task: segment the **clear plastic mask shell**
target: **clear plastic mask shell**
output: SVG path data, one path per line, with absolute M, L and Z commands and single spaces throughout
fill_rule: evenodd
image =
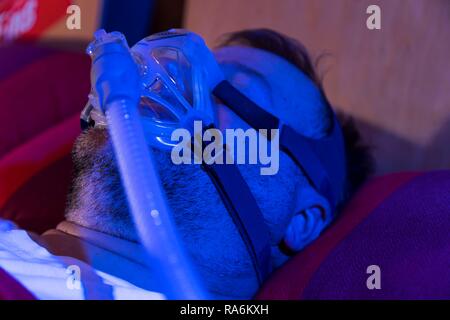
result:
M 152 35 L 140 41 L 129 50 L 137 66 L 141 77 L 141 81 L 139 109 L 147 141 L 151 146 L 161 149 L 170 149 L 179 142 L 170 140 L 174 130 L 181 128 L 193 131 L 193 120 L 201 120 L 205 126 L 215 123 L 214 122 L 213 100 L 211 90 L 210 75 L 211 63 L 215 66 L 216 62 L 212 60 L 212 54 L 198 35 L 181 30 L 170 30 L 164 33 Z M 121 42 L 126 44 L 126 39 L 120 32 L 105 34 L 100 31 L 86 51 L 92 55 L 97 46 L 106 42 Z M 106 126 L 106 119 L 101 110 L 98 98 L 92 91 L 89 97 L 89 102 L 93 107 L 91 117 L 97 125 Z
M 145 131 L 150 144 L 160 148 L 170 148 L 177 144 L 177 141 L 171 141 L 171 134 L 175 129 L 182 128 L 193 131 L 193 120 L 201 120 L 205 126 L 214 123 L 214 118 L 212 96 L 206 81 L 206 73 L 199 61 L 186 55 L 187 45 L 192 40 L 186 35 L 177 34 L 169 37 L 168 42 L 158 36 L 151 36 L 140 41 L 130 50 L 139 68 L 142 79 L 142 86 L 141 99 L 139 108 L 141 113 Z

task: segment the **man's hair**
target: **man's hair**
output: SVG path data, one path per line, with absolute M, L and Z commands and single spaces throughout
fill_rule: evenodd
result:
M 319 77 L 308 51 L 302 43 L 295 39 L 281 34 L 275 31 L 268 29 L 250 29 L 227 34 L 223 37 L 220 43 L 220 47 L 232 45 L 240 45 L 247 46 L 267 51 L 283 58 L 287 61 L 295 66 L 311 79 L 321 91 L 324 100 L 329 103 L 323 88 L 321 77 Z M 345 143 L 347 166 L 347 182 L 346 199 L 349 199 L 354 192 L 361 186 L 374 171 L 375 166 L 373 158 L 370 152 L 370 148 L 363 143 L 359 132 L 352 118 L 339 112 L 337 115 L 342 128 Z M 329 120 L 330 126 L 332 114 L 329 114 Z

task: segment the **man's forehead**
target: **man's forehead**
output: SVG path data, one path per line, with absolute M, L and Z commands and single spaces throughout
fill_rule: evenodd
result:
M 324 102 L 320 90 L 310 78 L 294 65 L 277 55 L 267 51 L 255 48 L 242 46 L 226 46 L 218 49 L 214 51 L 215 58 L 221 66 L 231 66 L 235 66 L 235 71 L 251 70 L 248 77 L 263 79 L 270 91 L 272 100 L 270 104 L 258 101 L 263 108 L 280 118 L 283 122 L 288 124 L 295 128 L 300 132 L 308 133 L 310 119 L 316 117 L 317 112 L 324 109 Z M 302 117 L 297 116 L 300 109 L 302 112 Z M 227 67 L 224 70 L 226 74 Z
M 260 106 L 268 109 L 272 109 L 273 100 L 272 97 L 273 92 L 270 84 L 267 80 L 264 75 L 255 70 L 251 69 L 244 65 L 238 62 L 224 62 L 219 64 L 226 79 L 235 87 Z
M 277 84 L 281 82 L 280 74 L 282 74 L 283 70 L 269 67 L 277 63 L 280 58 L 273 54 L 262 50 L 248 47 L 234 46 L 229 46 L 218 49 L 214 51 L 215 56 L 227 80 L 231 82 L 236 87 L 256 103 L 267 110 L 273 111 L 276 107 L 274 106 L 273 95 L 280 95 Z M 283 66 L 285 68 L 291 66 Z

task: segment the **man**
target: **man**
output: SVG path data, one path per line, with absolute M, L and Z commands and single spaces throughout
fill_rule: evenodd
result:
M 77 138 L 73 151 L 75 172 L 73 185 L 69 196 L 65 222 L 40 236 L 33 235 L 33 249 L 18 248 L 28 253 L 40 251 L 32 262 L 47 261 L 38 268 L 49 278 L 48 265 L 53 266 L 55 273 L 61 272 L 62 265 L 75 275 L 79 275 L 83 289 L 83 295 L 74 296 L 56 284 L 53 296 L 51 287 L 41 288 L 25 277 L 20 277 L 11 265 L 7 266 L 0 260 L 0 265 L 15 276 L 39 298 L 162 298 L 156 292 L 162 292 L 163 284 L 157 282 L 156 271 L 146 269 L 143 265 L 142 249 L 129 210 L 115 161 L 112 146 L 106 129 L 91 128 Z M 259 285 L 248 253 L 239 233 L 208 176 L 196 165 L 173 165 L 170 153 L 154 150 L 154 156 L 180 236 L 211 295 L 217 298 L 249 299 L 257 292 Z M 332 123 L 332 114 L 324 107 L 298 109 L 290 103 L 290 95 L 305 94 L 291 89 L 296 88 L 290 80 L 290 74 L 301 72 L 309 77 L 325 96 L 306 50 L 297 41 L 270 30 L 246 30 L 229 35 L 216 53 L 216 57 L 229 81 L 256 103 L 280 117 L 293 119 L 304 135 L 313 138 L 320 138 L 326 135 Z M 317 238 L 335 216 L 329 202 L 313 188 L 306 177 L 286 154 L 280 151 L 279 172 L 271 176 L 260 175 L 260 165 L 239 165 L 239 169 L 255 198 L 270 230 L 272 267 L 277 268 L 288 260 L 290 255 L 301 250 Z M 343 190 L 348 196 L 363 182 L 370 172 L 372 164 L 366 148 L 359 144 L 357 132 L 349 125 L 344 127 L 347 154 L 348 190 Z M 220 128 L 245 128 L 246 124 L 217 100 L 215 109 Z M 270 65 L 280 59 L 287 61 L 283 68 L 264 73 L 256 67 L 246 64 L 250 60 Z M 14 237 L 22 237 L 25 243 L 27 235 L 8 226 L 9 236 L 3 235 L 3 241 L 14 242 Z M 237 45 L 255 48 L 244 54 L 228 49 Z M 71 286 L 79 285 L 75 280 Z

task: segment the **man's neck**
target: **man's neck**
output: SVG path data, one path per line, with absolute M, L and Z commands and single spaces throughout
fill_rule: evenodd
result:
M 164 292 L 164 284 L 158 283 L 157 261 L 150 263 L 151 267 L 147 267 L 144 248 L 140 244 L 113 236 L 66 221 L 58 225 L 56 229 L 53 229 L 46 232 L 36 240 L 54 255 L 73 257 L 90 265 L 95 269 L 117 277 L 129 282 L 137 286 L 151 291 Z M 227 282 L 224 278 L 222 284 L 217 293 L 211 293 L 214 299 L 247 299 L 251 297 L 219 294 L 227 286 Z M 213 272 L 212 274 L 204 273 L 210 278 L 218 276 Z
M 92 229 L 86 228 L 70 222 L 64 221 L 58 225 L 56 229 L 49 230 L 39 237 L 38 242 L 54 255 L 63 256 L 69 256 L 82 261 L 90 265 L 95 269 L 117 277 L 144 289 L 155 291 L 160 291 L 163 287 L 158 282 L 158 278 L 154 268 L 148 267 L 149 263 L 146 263 L 146 255 L 144 249 L 140 244 L 115 237 Z

